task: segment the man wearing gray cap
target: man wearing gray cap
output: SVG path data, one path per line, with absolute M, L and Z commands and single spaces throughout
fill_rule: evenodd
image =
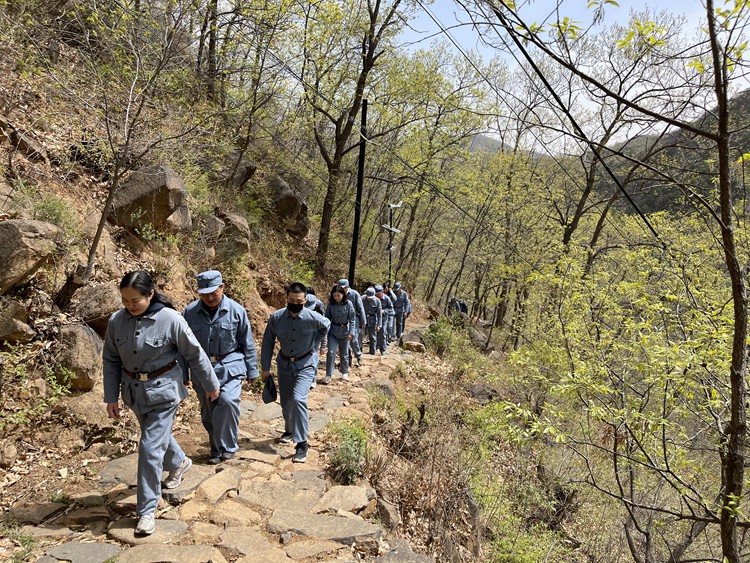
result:
M 211 362 L 221 387 L 219 397 L 214 401 L 207 400 L 198 380 L 192 379 L 200 402 L 202 423 L 209 435 L 210 453 L 209 463 L 214 464 L 233 458 L 238 450 L 238 431 L 240 412 L 240 394 L 244 378 L 253 381 L 258 375 L 256 349 L 251 327 L 246 310 L 240 304 L 223 294 L 224 285 L 221 273 L 213 269 L 197 274 L 199 298 L 184 310 L 183 315 Z M 187 366 L 182 361 L 184 380 L 188 385 Z
M 407 292 L 403 290 L 400 282 L 396 282 L 393 287 L 396 298 L 394 302 L 395 315 L 396 337 L 398 340 L 400 345 L 405 326 L 406 319 L 411 315 L 411 304 Z
M 367 322 L 361 294 L 352 288 L 351 288 L 348 280 L 344 278 L 339 280 L 338 284 L 345 293 L 346 298 L 352 303 L 355 311 L 355 329 L 350 344 L 350 359 L 352 354 L 356 357 L 357 365 L 361 367 L 362 359 L 362 351 L 361 347 L 362 337 L 362 331 L 367 328 Z

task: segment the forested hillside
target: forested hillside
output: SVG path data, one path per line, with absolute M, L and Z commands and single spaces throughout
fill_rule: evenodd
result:
M 294 279 L 318 287 L 321 298 L 350 269 L 350 253 L 356 239 L 354 285 L 400 280 L 423 311 L 448 312 L 452 296 L 468 302 L 468 314 L 445 315 L 424 335 L 428 350 L 450 366 L 448 374 L 421 365 L 393 375 L 401 386 L 394 400 L 370 397 L 382 412 L 379 443 L 362 463 L 362 476 L 374 485 L 396 467 L 420 485 L 398 489 L 421 551 L 439 560 L 688 562 L 749 560 L 747 492 L 748 225 L 746 165 L 750 158 L 746 51 L 750 6 L 744 1 L 689 0 L 702 14 L 697 31 L 668 11 L 633 12 L 625 24 L 615 0 L 592 0 L 582 19 L 577 1 L 550 2 L 542 19 L 526 15 L 543 3 L 475 0 L 455 2 L 483 47 L 481 55 L 439 37 L 427 45 L 410 40 L 416 16 L 430 9 L 420 0 L 52 0 L 0 1 L 0 238 L 9 275 L 0 273 L 2 348 L 0 359 L 3 444 L 24 444 L 23 432 L 54 432 L 54 405 L 64 395 L 87 388 L 61 361 L 64 327 L 79 320 L 97 330 L 85 309 L 100 287 L 134 268 L 145 268 L 179 304 L 191 300 L 195 273 L 217 267 L 248 309 L 257 335 L 272 310 L 285 304 L 283 286 Z M 22 266 L 13 251 L 33 239 L 33 260 Z M 0 465 L 10 475 L 15 458 L 3 450 Z M 100 420 L 89 433 L 108 436 Z M 424 473 L 414 477 L 414 466 L 423 460 Z

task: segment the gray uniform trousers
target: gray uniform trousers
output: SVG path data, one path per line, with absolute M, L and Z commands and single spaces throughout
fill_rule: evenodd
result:
M 171 431 L 178 405 L 173 405 L 164 409 L 152 410 L 145 414 L 135 413 L 140 425 L 141 431 L 138 454 L 137 489 L 137 497 L 136 511 L 139 516 L 154 513 L 158 504 L 158 500 L 161 495 L 161 478 L 164 470 L 170 471 L 177 468 L 185 457 L 184 452 L 174 438 Z
M 310 363 L 306 357 L 303 361 L 293 362 L 277 357 L 278 388 L 285 425 L 285 431 L 291 434 L 293 442 L 297 443 L 306 442 L 308 437 L 309 419 L 309 413 L 307 399 L 312 383 L 316 377 L 316 369 L 317 363 Z
M 346 334 L 342 337 L 338 337 L 329 332 L 327 339 L 328 345 L 326 368 L 326 375 L 332 376 L 334 370 L 334 366 L 337 348 L 339 349 L 340 366 L 340 372 L 343 374 L 347 374 L 349 370 L 349 348 L 350 343 Z
M 227 380 L 221 387 L 219 398 L 215 401 L 211 401 L 206 395 L 199 382 L 194 379 L 193 383 L 201 408 L 201 421 L 209 436 L 210 452 L 210 457 L 218 457 L 223 453 L 234 453 L 238 451 L 238 428 L 240 416 L 240 397 L 244 376 Z
M 362 341 L 363 331 L 360 327 L 359 319 L 357 317 L 355 320 L 355 329 L 352 335 L 352 339 L 350 342 L 350 364 L 351 362 L 352 355 L 361 361 L 362 356 Z
M 368 339 L 369 355 L 375 355 L 376 345 L 379 333 L 378 331 L 377 320 L 375 316 L 368 318 Z

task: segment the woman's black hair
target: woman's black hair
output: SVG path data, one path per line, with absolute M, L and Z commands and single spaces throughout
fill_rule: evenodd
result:
M 329 302 L 337 304 L 340 303 L 344 304 L 347 298 L 345 293 L 343 289 L 339 284 L 336 284 L 332 287 L 329 298 Z M 343 295 L 341 302 L 336 301 L 333 294 L 337 292 Z
M 307 286 L 306 291 L 308 295 L 312 295 L 315 296 L 316 294 L 315 289 L 311 286 Z
M 153 291 L 152 303 L 161 303 L 166 307 L 176 309 L 170 300 L 156 290 L 154 281 L 148 273 L 142 270 L 135 270 L 125 274 L 122 279 L 119 285 L 119 289 L 131 288 L 137 291 L 142 295 L 147 296 Z

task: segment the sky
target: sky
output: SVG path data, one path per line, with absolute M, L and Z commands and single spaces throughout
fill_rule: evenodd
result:
M 468 23 L 469 19 L 463 9 L 452 0 L 435 0 L 431 3 L 418 1 L 416 16 L 410 23 L 411 29 L 402 35 L 405 44 L 414 49 L 427 48 L 436 37 L 442 35 L 440 27 L 447 28 L 454 39 L 464 50 L 472 50 L 489 59 L 496 53 L 485 46 L 478 39 L 477 33 Z M 615 22 L 624 24 L 628 21 L 631 11 L 641 11 L 648 7 L 659 12 L 663 10 L 683 16 L 687 19 L 685 30 L 691 37 L 698 28 L 704 8 L 700 0 L 617 0 L 618 6 L 609 5 L 605 7 L 603 23 L 597 27 L 602 28 Z M 518 5 L 524 4 L 520 12 L 528 22 L 542 23 L 548 17 L 557 3 L 553 0 L 526 0 L 522 2 L 517 0 Z M 578 22 L 581 27 L 586 28 L 593 21 L 593 9 L 586 8 L 590 0 L 563 0 L 560 14 Z M 427 10 L 438 20 L 439 24 L 434 21 Z M 444 36 L 445 41 L 451 41 Z

